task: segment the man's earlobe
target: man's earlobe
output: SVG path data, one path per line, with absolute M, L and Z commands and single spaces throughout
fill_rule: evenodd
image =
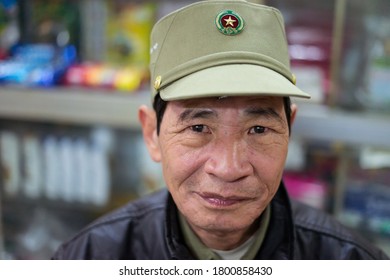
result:
M 139 108 L 138 116 L 142 129 L 143 138 L 148 150 L 151 157 L 154 161 L 159 162 L 161 159 L 161 155 L 157 132 L 157 127 L 156 114 L 154 110 L 144 105 Z
M 292 103 L 291 106 L 291 112 L 290 125 L 292 126 L 296 118 L 297 113 L 298 109 L 297 105 L 294 103 Z

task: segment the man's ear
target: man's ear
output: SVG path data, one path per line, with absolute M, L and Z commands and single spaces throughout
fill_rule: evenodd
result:
M 156 114 L 154 110 L 149 108 L 143 104 L 139 109 L 138 113 L 138 117 L 142 128 L 143 138 L 144 136 L 144 141 L 148 149 L 150 155 L 153 160 L 157 162 L 161 162 L 161 155 L 157 132 L 157 127 Z
M 298 109 L 297 105 L 294 103 L 292 103 L 291 106 L 291 112 L 290 125 L 292 126 L 296 118 L 296 116 Z

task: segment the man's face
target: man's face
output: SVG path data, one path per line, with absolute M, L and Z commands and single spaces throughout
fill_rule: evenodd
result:
M 289 133 L 282 97 L 229 97 L 220 99 L 214 98 L 193 99 L 184 101 L 172 101 L 168 103 L 161 125 L 160 135 L 154 134 L 154 148 L 150 149 L 152 157 L 157 161 L 161 161 L 166 184 L 176 204 L 193 229 L 221 233 L 247 229 L 259 217 L 278 189 L 281 179 L 288 149 Z

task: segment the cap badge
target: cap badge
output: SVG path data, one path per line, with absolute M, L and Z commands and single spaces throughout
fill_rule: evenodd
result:
M 158 91 L 160 88 L 162 80 L 162 77 L 161 76 L 157 76 L 155 79 L 154 84 L 154 89 Z
M 297 79 L 295 75 L 293 73 L 292 75 L 292 82 L 295 86 L 297 82 Z
M 243 30 L 244 26 L 244 22 L 242 18 L 236 13 L 230 10 L 225 10 L 218 14 L 215 21 L 217 27 L 220 32 L 226 35 L 234 35 L 238 34 Z

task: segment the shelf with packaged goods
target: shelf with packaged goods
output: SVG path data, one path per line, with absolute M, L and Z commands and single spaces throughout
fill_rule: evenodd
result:
M 138 129 L 137 108 L 142 104 L 150 104 L 148 92 L 126 93 L 99 89 L 71 88 L 30 88 L 0 87 L 0 118 L 7 119 L 75 124 L 78 125 L 108 125 L 113 127 L 124 128 Z

